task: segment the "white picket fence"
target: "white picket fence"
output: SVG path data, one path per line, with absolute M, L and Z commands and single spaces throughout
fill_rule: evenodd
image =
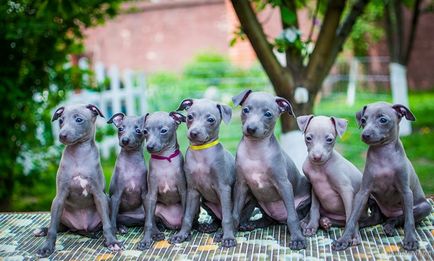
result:
M 114 113 L 122 112 L 127 115 L 143 115 L 147 112 L 146 85 L 145 74 L 142 72 L 138 72 L 127 69 L 121 71 L 115 66 L 106 67 L 100 62 L 96 62 L 94 68 L 95 76 L 97 84 L 103 86 L 103 90 L 99 92 L 88 90 L 82 90 L 70 92 L 67 96 L 67 99 L 58 106 L 78 103 L 85 104 L 93 104 L 100 108 L 105 116 L 106 119 L 98 118 L 97 123 L 97 128 L 103 128 L 107 126 L 106 122 Z M 119 150 L 117 135 L 111 136 L 104 136 L 102 141 L 98 144 L 103 158 L 109 157 L 112 150 Z M 52 127 L 54 136 L 57 137 L 59 130 L 58 124 L 55 122 Z M 79 62 L 79 66 L 83 69 L 87 69 L 87 63 L 84 57 Z

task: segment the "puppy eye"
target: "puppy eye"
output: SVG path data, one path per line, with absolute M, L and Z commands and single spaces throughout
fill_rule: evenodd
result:
M 144 129 L 143 132 L 144 135 L 147 135 L 148 134 L 148 130 L 146 129 Z
M 167 133 L 167 129 L 161 129 L 160 133 L 163 134 Z
M 326 141 L 328 143 L 332 143 L 333 141 L 333 139 L 331 138 L 327 138 Z
M 264 116 L 268 118 L 271 118 L 272 117 L 272 113 L 268 111 L 264 113 Z
M 77 118 L 74 120 L 78 123 L 79 123 L 83 122 L 83 119 L 81 118 Z
M 381 119 L 380 117 L 380 123 L 384 123 L 383 124 L 387 122 L 388 120 L 386 118 L 382 117 Z
M 308 135 L 305 139 L 307 140 L 305 141 L 311 142 L 312 140 L 313 139 L 309 136 Z
M 119 127 L 118 130 L 120 132 L 121 132 L 125 129 L 123 127 Z
M 62 125 L 63 123 L 63 119 L 59 119 L 59 124 Z
M 192 115 L 188 115 L 187 118 L 189 121 L 193 120 L 193 116 Z
M 210 123 L 214 123 L 215 121 L 216 120 L 212 118 L 208 118 L 207 121 Z
M 141 134 L 141 130 L 138 128 L 136 128 L 135 131 L 137 134 Z
M 250 112 L 249 108 L 248 107 L 244 107 L 246 108 L 243 108 L 243 113 L 247 113 L 246 114 Z
M 361 119 L 361 123 L 362 125 L 366 124 L 366 119 L 364 118 Z

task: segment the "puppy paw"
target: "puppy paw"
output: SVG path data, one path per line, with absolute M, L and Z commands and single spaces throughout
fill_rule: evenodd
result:
M 321 227 L 322 228 L 326 231 L 328 231 L 332 225 L 332 223 L 329 218 L 325 217 L 321 217 L 319 222 Z
M 419 245 L 417 239 L 413 236 L 405 236 L 403 242 L 402 241 L 403 247 L 404 249 L 408 251 L 416 251 L 418 249 Z
M 199 232 L 204 233 L 213 233 L 217 231 L 219 227 L 218 223 L 214 222 L 210 223 L 204 223 L 198 224 L 197 229 Z
M 185 241 L 189 241 L 191 237 L 190 233 L 180 233 L 176 234 L 169 239 L 169 243 L 174 244 L 181 243 Z
M 139 250 L 143 250 L 141 251 L 148 249 L 152 246 L 152 240 L 148 239 L 143 239 L 143 240 L 139 242 L 137 248 Z
M 256 229 L 256 227 L 254 223 L 252 222 L 245 222 L 247 223 L 240 224 L 238 230 L 241 231 L 251 231 L 255 229 Z
M 54 251 L 55 246 L 53 245 L 55 244 L 45 243 L 44 246 L 37 251 L 37 255 L 40 257 L 47 257 L 51 255 Z
M 307 221 L 306 218 L 302 220 L 299 222 L 300 227 L 303 229 L 305 229 L 308 225 L 309 221 L 308 223 L 308 219 Z
M 36 237 L 42 237 L 46 236 L 48 232 L 48 228 L 47 227 L 44 227 L 36 229 L 33 231 L 33 235 Z
M 332 242 L 332 249 L 336 251 L 341 251 L 347 249 L 351 244 L 351 240 L 347 240 L 342 238 L 339 239 Z
M 312 226 L 308 226 L 310 225 L 306 226 L 307 227 L 303 228 L 303 234 L 306 236 L 314 236 L 316 234 L 318 227 Z
M 124 225 L 119 225 L 118 228 L 118 233 L 122 234 L 126 234 L 128 232 L 128 228 Z
M 299 238 L 295 238 L 290 240 L 289 244 L 289 248 L 292 250 L 296 250 L 305 249 L 306 247 L 306 242 L 303 236 Z
M 238 244 L 237 243 L 235 238 L 223 238 L 221 241 L 221 247 L 225 248 L 229 248 L 234 247 Z
M 216 232 L 214 236 L 214 237 L 213 241 L 217 243 L 221 242 L 223 237 L 223 233 L 221 232 Z
M 160 232 L 156 233 L 152 235 L 152 240 L 157 241 L 161 241 L 165 239 L 165 237 L 164 233 Z
M 105 246 L 111 251 L 116 252 L 121 251 L 123 248 L 123 246 L 121 242 L 117 241 L 113 241 L 109 242 L 105 242 Z
M 395 228 L 394 224 L 389 223 L 385 223 L 383 226 L 383 230 L 386 235 L 386 236 L 390 237 L 394 236 Z
M 351 242 L 351 246 L 355 246 L 361 244 L 361 238 L 360 233 L 357 232 L 355 236 L 352 238 L 350 244 Z

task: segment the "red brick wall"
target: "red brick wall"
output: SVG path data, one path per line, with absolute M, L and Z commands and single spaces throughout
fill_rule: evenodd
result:
M 200 51 L 211 50 L 221 53 L 227 53 L 229 48 L 227 40 L 228 31 L 227 16 L 224 0 L 209 0 L 207 1 L 189 1 L 161 3 L 134 2 L 129 5 L 135 4 L 136 13 L 129 13 L 120 15 L 103 26 L 92 29 L 86 31 L 87 38 L 85 42 L 86 50 L 95 61 L 101 61 L 107 65 L 116 65 L 120 68 L 140 69 L 146 72 L 162 70 L 178 71 Z M 145 11 L 140 11 L 141 7 Z M 128 8 L 127 4 L 123 7 Z
M 87 54 L 94 61 L 101 61 L 107 65 L 116 65 L 120 68 L 126 68 L 143 70 L 148 73 L 161 70 L 170 71 L 180 71 L 200 51 L 214 51 L 228 55 L 234 63 L 246 67 L 251 65 L 257 60 L 248 40 L 239 42 L 233 47 L 229 47 L 229 43 L 235 29 L 238 24 L 238 20 L 231 5 L 230 0 L 161 0 L 154 3 L 143 1 L 127 2 L 123 7 L 124 13 L 102 26 L 85 31 L 87 38 L 85 42 Z M 420 19 L 415 44 L 408 70 L 410 88 L 422 89 L 434 88 L 434 13 L 423 13 Z M 277 36 L 281 31 L 279 10 L 266 9 L 259 15 L 259 19 L 265 26 L 265 31 L 270 40 Z M 311 24 L 309 15 L 307 11 L 303 11 L 298 14 L 299 23 L 304 37 L 308 34 Z M 384 42 L 371 47 L 370 55 L 383 56 L 388 55 Z M 125 12 L 133 8 L 134 12 Z M 318 26 L 314 32 L 318 33 Z

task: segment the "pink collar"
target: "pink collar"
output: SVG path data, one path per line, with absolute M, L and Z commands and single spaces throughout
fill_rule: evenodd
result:
M 166 160 L 170 162 L 171 162 L 172 159 L 176 157 L 180 154 L 180 150 L 178 149 L 176 150 L 174 150 L 176 151 L 167 157 L 166 156 L 154 155 L 156 154 L 151 154 L 151 158 L 153 159 L 162 160 Z

